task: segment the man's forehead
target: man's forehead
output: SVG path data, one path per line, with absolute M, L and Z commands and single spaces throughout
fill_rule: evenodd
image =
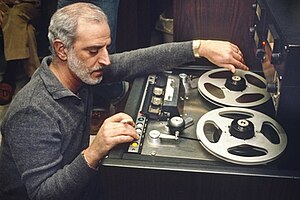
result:
M 78 21 L 77 31 L 76 29 L 77 34 L 82 34 L 88 36 L 94 34 L 99 34 L 103 35 L 108 34 L 110 35 L 110 29 L 108 23 L 105 21 L 101 22 L 93 21 L 79 20 L 81 21 Z
M 93 22 L 80 21 L 78 24 L 76 34 L 76 39 L 75 43 L 80 44 L 86 46 L 93 46 L 97 44 L 98 46 L 109 45 L 111 41 L 110 34 L 110 30 L 108 25 L 107 22 Z
M 108 24 L 107 20 L 104 19 L 100 21 L 100 20 L 93 19 L 79 18 L 78 19 L 78 26 L 83 25 L 89 25 L 93 24 L 104 25 L 108 25 Z

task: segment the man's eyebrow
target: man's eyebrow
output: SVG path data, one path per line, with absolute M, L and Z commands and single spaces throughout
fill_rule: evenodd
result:
M 106 45 L 92 45 L 94 46 L 89 46 L 82 49 L 86 50 L 91 50 L 100 49 L 104 47 Z
M 100 49 L 104 47 L 106 45 L 92 45 L 94 46 L 90 46 L 83 48 L 88 50 L 91 49 Z

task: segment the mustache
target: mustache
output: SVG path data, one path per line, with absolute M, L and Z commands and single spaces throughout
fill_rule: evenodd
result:
M 91 68 L 90 67 L 90 71 L 101 71 L 105 69 L 105 67 L 100 65 L 99 66 L 95 66 Z

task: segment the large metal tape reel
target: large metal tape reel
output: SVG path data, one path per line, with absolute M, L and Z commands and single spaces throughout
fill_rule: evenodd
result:
M 210 111 L 202 116 L 197 123 L 196 134 L 202 146 L 209 152 L 219 158 L 229 162 L 244 165 L 253 165 L 264 164 L 274 160 L 283 152 L 287 145 L 287 136 L 281 125 L 265 114 L 246 108 L 227 107 L 223 108 L 220 108 Z
M 252 72 L 237 69 L 235 74 L 232 74 L 229 70 L 225 69 L 214 69 L 216 70 L 211 70 L 205 73 L 199 78 L 198 85 L 198 89 L 201 95 L 206 99 L 216 105 L 223 107 L 227 106 L 240 107 L 252 107 L 260 105 L 266 102 L 270 99 L 270 95 L 266 89 L 266 80 L 262 77 Z

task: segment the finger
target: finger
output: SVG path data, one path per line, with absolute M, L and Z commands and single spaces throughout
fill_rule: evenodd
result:
M 139 139 L 139 137 L 138 132 L 137 134 L 135 127 L 134 129 L 131 125 L 127 124 L 124 124 L 124 126 L 128 126 L 124 128 L 126 129 L 119 134 L 129 136 L 135 139 Z
M 119 135 L 121 136 L 114 137 L 113 140 L 114 140 L 113 143 L 115 144 L 128 143 L 133 141 L 134 139 L 134 138 L 127 135 Z
M 106 121 L 111 122 L 121 122 L 122 120 L 127 121 L 133 121 L 132 117 L 125 113 L 118 113 L 106 119 Z
M 243 53 L 242 52 L 237 45 L 236 45 L 232 43 L 230 43 L 232 48 L 232 50 L 233 52 L 238 54 L 243 57 Z
M 244 60 L 243 55 L 241 51 L 237 52 L 239 53 L 233 53 L 233 60 L 231 62 L 235 67 L 243 70 L 249 70 L 249 67 L 246 66 Z
M 139 139 L 139 136 L 136 131 L 131 125 L 125 124 L 118 122 L 107 122 L 101 126 L 97 134 L 96 139 L 94 139 L 93 144 L 96 145 L 96 148 L 101 148 L 105 150 L 106 151 L 108 151 L 115 146 L 122 143 L 125 143 L 133 141 L 135 139 Z
M 231 42 L 230 41 L 230 45 L 234 48 L 238 48 L 239 47 L 235 44 Z
M 237 54 L 243 58 L 243 52 L 242 54 L 241 50 L 238 49 L 238 50 Z
M 240 51 L 239 53 L 233 53 L 233 58 L 240 62 L 244 63 L 244 60 L 243 55 Z
M 99 146 L 99 143 L 95 145 L 101 148 L 105 148 L 106 150 L 104 151 L 108 151 L 110 150 L 115 146 L 120 144 L 132 142 L 134 139 L 135 138 L 128 135 L 117 135 L 119 136 L 105 138 L 105 139 L 102 138 Z M 93 142 L 94 143 L 96 140 L 93 141 Z
M 238 53 L 239 49 L 240 48 L 236 45 L 232 43 L 230 43 L 231 47 L 232 48 L 234 52 Z
M 110 133 L 112 137 L 116 137 L 122 135 L 126 135 L 131 137 L 135 139 L 139 139 L 139 135 L 137 134 L 136 129 L 132 125 L 125 123 L 118 122 L 114 122 L 113 126 L 112 126 L 113 128 L 109 130 Z
M 235 67 L 240 69 L 248 71 L 249 70 L 249 66 L 248 68 L 244 63 L 237 61 L 236 61 L 234 65 L 235 65 Z
M 232 73 L 234 73 L 236 72 L 236 69 L 234 65 L 230 64 L 223 64 L 219 66 L 222 67 L 229 69 Z
M 127 119 L 129 118 L 125 119 L 124 119 L 119 122 L 121 123 L 131 125 L 133 127 L 135 127 L 135 124 L 133 120 L 131 119 Z

